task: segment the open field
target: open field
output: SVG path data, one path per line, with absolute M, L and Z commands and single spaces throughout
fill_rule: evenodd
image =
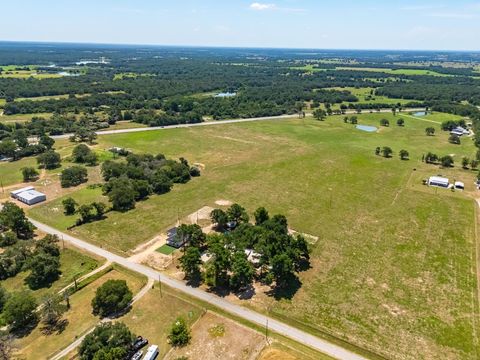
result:
M 209 312 L 207 312 L 192 328 L 192 338 L 191 343 L 184 347 L 171 350 L 165 358 L 165 360 L 174 360 L 180 357 L 195 358 L 206 360 L 226 359 L 237 360 L 256 360 L 261 351 L 266 344 L 266 340 L 264 335 L 238 324 L 230 320 Z
M 122 269 L 118 268 L 109 272 L 74 294 L 70 298 L 71 309 L 66 313 L 64 317 L 68 322 L 63 332 L 47 335 L 43 333 L 41 324 L 27 336 L 17 340 L 16 345 L 19 351 L 18 357 L 28 359 L 46 359 L 50 357 L 67 346 L 78 337 L 97 324 L 100 319 L 91 313 L 91 301 L 97 288 L 109 279 L 119 279 L 126 280 L 128 285 L 134 294 L 139 291 L 145 283 L 145 279 Z
M 26 167 L 33 167 L 37 168 L 37 162 L 35 157 L 27 157 L 29 158 L 24 158 L 17 161 L 11 162 L 0 162 L 0 182 L 3 187 L 23 182 L 23 178 L 21 168 Z
M 0 122 L 9 123 L 22 122 L 29 121 L 34 117 L 49 117 L 53 114 L 49 113 L 38 113 L 34 114 L 25 114 L 5 115 L 0 115 Z
M 384 96 L 374 95 L 371 94 L 371 91 L 375 89 L 371 88 L 366 88 L 344 87 L 334 87 L 326 89 L 327 90 L 349 91 L 353 95 L 357 97 L 359 101 L 353 104 L 392 104 L 392 105 L 400 103 L 401 104 L 405 104 L 411 102 L 411 100 L 390 98 Z M 340 104 L 334 104 L 334 107 L 339 108 Z
M 30 290 L 37 300 L 41 301 L 42 297 L 50 293 L 54 293 L 59 291 L 73 282 L 75 278 L 79 278 L 84 275 L 92 271 L 99 266 L 100 261 L 93 258 L 85 254 L 67 247 L 61 250 L 61 254 L 60 258 L 61 266 L 60 268 L 61 272 L 60 278 L 52 284 L 51 288 L 43 288 L 33 291 L 31 291 L 24 281 L 28 274 L 28 272 L 23 272 L 14 277 L 2 281 L 2 286 L 9 292 L 24 290 Z
M 343 123 L 342 116 L 330 117 L 323 123 L 308 119 L 236 124 L 214 127 L 190 128 L 103 136 L 98 139 L 100 147 L 121 146 L 140 152 L 162 152 L 171 157 L 182 157 L 206 165 L 202 175 L 187 184 L 174 187 L 172 192 L 138 203 L 136 209 L 123 214 L 110 212 L 105 220 L 75 228 L 75 235 L 117 251 L 127 252 L 161 232 L 176 221 L 177 213 L 182 217 L 205 205 L 213 206 L 216 199 L 228 199 L 244 205 L 250 211 L 264 205 L 273 213 L 284 213 L 293 229 L 318 236 L 319 240 L 312 252 L 312 269 L 301 274 L 302 287 L 291 299 L 278 302 L 260 293 L 249 305 L 261 311 L 269 307 L 271 315 L 316 334 L 329 333 L 388 357 L 406 359 L 436 357 L 470 359 L 476 356 L 479 346 L 473 330 L 478 328 L 477 298 L 474 257 L 474 205 L 468 195 L 475 195 L 473 184 L 475 172 L 460 169 L 458 163 L 462 156 L 474 157 L 476 150 L 471 141 L 465 137 L 460 145 L 448 144 L 448 133 L 441 131 L 438 124 L 405 116 L 405 127 L 398 127 L 392 114 L 362 114 L 358 123 L 378 126 L 380 118 L 390 119 L 391 126 L 369 134 Z M 72 220 L 53 210 L 62 199 L 30 209 L 30 216 L 63 230 Z M 445 172 L 452 179 L 463 180 L 468 188 L 464 194 L 421 186 L 421 178 Z M 429 150 L 439 155 L 454 154 L 456 168 L 446 170 L 420 162 L 421 156 Z M 393 159 L 386 159 L 374 155 L 375 146 L 390 146 L 395 152 Z M 81 190 L 72 194 L 89 200 L 98 197 L 98 191 Z M 400 161 L 397 154 L 400 149 L 409 150 L 411 161 Z M 437 136 L 425 137 L 424 129 L 428 126 L 436 127 Z M 453 117 L 437 113 L 430 116 L 436 119 Z
M 338 67 L 335 69 L 340 70 L 358 71 L 375 72 L 379 72 L 394 75 L 427 75 L 431 76 L 450 77 L 454 75 L 452 75 L 439 73 L 439 72 L 423 69 L 394 69 L 378 68 L 366 67 L 362 68 L 358 67 Z
M 8 70 L 1 73 L 0 74 L 0 78 L 19 78 L 24 79 L 32 77 L 38 79 L 54 78 L 58 78 L 63 77 L 63 75 L 55 73 L 48 73 L 40 72 L 40 73 L 35 70 Z

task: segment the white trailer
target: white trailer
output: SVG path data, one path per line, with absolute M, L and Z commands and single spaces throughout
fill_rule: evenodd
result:
M 151 345 L 148 349 L 143 359 L 144 360 L 154 360 L 158 355 L 159 354 L 157 345 Z

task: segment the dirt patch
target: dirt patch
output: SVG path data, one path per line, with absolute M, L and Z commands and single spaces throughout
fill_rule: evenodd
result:
M 173 349 L 166 355 L 165 360 L 173 360 L 185 356 L 191 359 L 214 360 L 224 359 L 241 360 L 252 360 L 257 359 L 265 344 L 264 336 L 252 330 L 242 326 L 232 321 L 209 312 L 208 312 L 192 327 L 192 340 L 191 344 L 183 348 Z
M 228 200 L 224 200 L 220 199 L 220 200 L 215 201 L 215 204 L 221 206 L 231 206 L 233 203 L 232 202 Z
M 168 256 L 160 253 L 158 252 L 151 252 L 153 253 L 146 254 L 141 258 L 137 258 L 137 262 L 161 271 L 165 270 L 172 262 L 172 256 Z
M 189 215 L 188 216 L 188 221 L 192 224 L 199 224 L 201 227 L 206 221 L 206 224 L 210 223 L 210 215 L 211 213 L 214 209 L 213 208 L 208 206 L 204 206 L 197 211 Z

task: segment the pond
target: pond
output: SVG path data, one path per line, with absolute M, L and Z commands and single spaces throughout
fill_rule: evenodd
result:
M 426 116 L 428 114 L 425 112 L 417 112 L 413 113 L 413 116 L 422 117 L 422 116 Z
M 377 127 L 373 126 L 361 125 L 357 125 L 356 128 L 363 131 L 370 132 L 375 132 L 379 129 Z

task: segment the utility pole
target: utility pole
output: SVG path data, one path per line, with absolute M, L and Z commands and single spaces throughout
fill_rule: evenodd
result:
M 159 283 L 159 287 L 160 293 L 161 298 L 163 298 L 162 287 L 161 279 L 161 275 L 159 273 L 159 277 L 158 279 Z

